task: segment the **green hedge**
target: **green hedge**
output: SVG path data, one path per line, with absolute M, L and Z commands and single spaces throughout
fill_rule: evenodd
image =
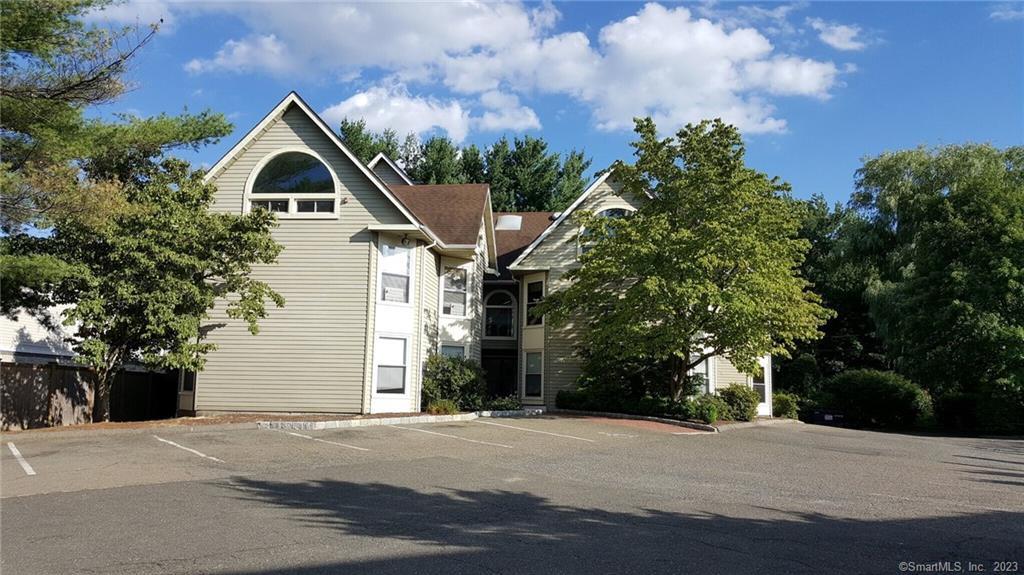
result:
M 423 406 L 427 407 L 433 402 L 440 400 L 449 400 L 455 403 L 460 410 L 475 411 L 484 407 L 487 393 L 487 388 L 484 373 L 478 363 L 469 359 L 443 356 L 439 354 L 429 356 L 424 372 L 422 395 Z
M 925 424 L 933 416 L 932 401 L 928 393 L 919 386 L 896 373 L 873 370 L 850 370 L 832 377 L 825 382 L 821 402 L 823 406 L 841 411 L 850 425 L 889 428 L 906 428 Z
M 775 392 L 772 397 L 773 416 L 777 417 L 795 419 L 798 417 L 799 409 L 799 398 L 795 395 L 783 392 Z
M 753 421 L 757 416 L 757 409 L 760 402 L 760 394 L 752 388 L 746 385 L 734 383 L 718 391 L 718 394 L 729 408 L 729 414 L 731 418 L 740 421 Z
M 456 414 L 460 412 L 458 405 L 454 401 L 446 399 L 438 399 L 430 402 L 426 409 L 427 413 L 434 415 L 447 415 Z
M 561 409 L 665 417 L 684 420 L 695 419 L 709 423 L 732 418 L 731 408 L 722 397 L 706 394 L 678 402 L 662 397 L 645 396 L 637 398 L 620 396 L 597 389 L 584 387 L 572 390 L 560 390 L 556 397 L 556 406 Z

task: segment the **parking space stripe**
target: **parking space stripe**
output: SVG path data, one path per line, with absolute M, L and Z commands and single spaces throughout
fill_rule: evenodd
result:
M 415 431 L 423 433 L 445 437 L 468 442 L 505 448 L 512 449 L 513 446 L 502 444 L 476 440 L 453 435 L 436 432 L 415 428 L 404 427 L 395 425 L 391 425 L 390 427 L 411 431 Z
M 294 432 L 286 432 L 287 434 L 298 437 L 318 442 L 347 448 L 362 451 L 370 451 L 369 449 L 343 443 L 330 441 Z
M 493 422 L 481 421 L 478 419 L 473 421 L 477 423 L 490 425 L 524 431 L 552 436 L 577 440 L 588 442 L 595 442 L 595 440 L 574 436 L 550 432 L 526 428 Z
M 16 459 L 26 475 L 31 476 L 37 475 L 35 471 L 31 466 L 24 458 L 13 442 L 8 442 L 8 447 L 9 449 Z
M 198 451 L 194 449 L 186 447 L 172 441 L 164 439 L 156 435 L 151 435 L 157 440 L 194 454 L 200 457 L 221 463 L 224 463 L 224 461 L 215 457 L 209 456 Z

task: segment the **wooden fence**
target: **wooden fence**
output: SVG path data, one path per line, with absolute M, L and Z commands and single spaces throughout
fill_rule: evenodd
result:
M 0 367 L 0 426 L 4 429 L 24 429 L 85 423 L 91 421 L 93 398 L 92 373 L 88 368 L 55 363 L 19 363 L 4 362 Z M 111 392 L 111 420 L 116 421 L 133 421 L 174 417 L 176 413 L 178 372 L 121 371 L 115 379 Z

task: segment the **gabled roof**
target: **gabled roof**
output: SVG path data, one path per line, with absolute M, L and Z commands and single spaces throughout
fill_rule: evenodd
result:
M 558 217 L 517 256 L 513 262 L 508 265 L 508 269 L 514 269 L 539 245 L 551 234 L 553 230 L 571 215 L 599 186 L 605 182 L 612 173 L 613 170 L 609 169 L 596 179 L 567 209 L 560 213 Z
M 238 154 L 244 150 L 276 120 L 280 118 L 292 106 L 298 107 L 352 162 L 371 182 L 410 222 L 422 228 L 423 223 L 401 202 L 380 178 L 380 177 L 360 161 L 344 144 L 340 139 L 294 90 L 283 99 L 254 127 L 212 167 L 207 172 L 204 178 L 204 182 L 208 182 L 225 169 Z M 429 230 L 424 230 L 428 236 L 434 237 Z
M 414 183 L 405 171 L 382 152 L 379 152 L 367 165 L 367 167 L 375 172 L 377 168 L 378 163 L 382 162 L 404 181 L 408 185 L 413 185 Z
M 508 270 L 509 265 L 551 224 L 555 212 L 497 212 L 493 215 L 496 226 L 500 216 L 517 216 L 521 218 L 519 229 L 501 229 L 496 227 L 495 236 L 497 247 L 498 270 L 500 279 L 512 279 L 511 275 Z
M 476 246 L 480 228 L 489 200 L 489 186 L 485 184 L 454 184 L 452 185 L 393 185 L 389 187 L 408 208 L 448 246 Z

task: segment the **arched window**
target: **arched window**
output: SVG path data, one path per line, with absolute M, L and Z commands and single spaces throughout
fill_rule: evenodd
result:
M 283 215 L 290 215 L 298 217 L 332 217 L 336 214 L 337 204 L 335 180 L 331 172 L 321 160 L 309 153 L 297 151 L 287 151 L 274 156 L 261 167 L 251 187 L 249 198 L 249 209 L 260 208 Z
M 504 291 L 494 291 L 488 295 L 485 301 L 485 337 L 494 338 L 515 338 L 516 312 L 515 300 L 511 293 Z
M 608 208 L 597 213 L 597 217 L 616 219 L 624 218 L 632 214 L 633 210 L 626 208 Z M 589 251 L 593 246 L 593 241 L 588 237 L 591 235 L 589 230 L 583 228 L 579 235 L 579 253 L 581 255 Z

